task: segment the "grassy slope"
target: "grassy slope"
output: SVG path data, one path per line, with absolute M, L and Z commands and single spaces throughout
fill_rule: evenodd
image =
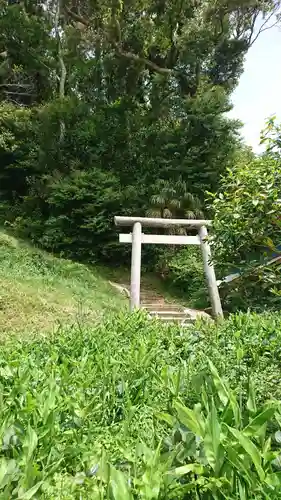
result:
M 106 311 L 114 311 L 126 306 L 126 300 L 112 288 L 98 272 L 83 265 L 67 260 L 56 258 L 39 250 L 33 248 L 1 231 L 0 234 L 0 327 L 1 335 L 14 332 L 31 333 L 36 331 L 45 332 L 62 324 L 72 324 L 78 321 L 91 322 Z

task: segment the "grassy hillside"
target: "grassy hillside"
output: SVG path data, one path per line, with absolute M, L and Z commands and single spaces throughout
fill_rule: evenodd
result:
M 111 287 L 98 271 L 90 269 L 86 266 L 67 260 L 56 258 L 39 250 L 35 249 L 3 232 L 0 232 L 0 330 L 2 336 L 8 333 L 22 332 L 27 334 L 36 331 L 45 332 L 57 327 L 61 324 L 71 324 L 78 322 L 92 322 L 105 311 L 114 311 L 126 306 L 126 300 Z

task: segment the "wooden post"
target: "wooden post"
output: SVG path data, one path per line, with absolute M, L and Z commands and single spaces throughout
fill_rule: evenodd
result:
M 130 303 L 130 307 L 131 311 L 135 308 L 140 308 L 140 287 L 141 265 L 141 246 L 142 230 L 142 226 L 140 222 L 136 222 L 133 226 L 132 241 L 131 269 L 131 284 Z
M 216 319 L 223 318 L 223 314 L 216 278 L 213 264 L 211 262 L 211 252 L 210 247 L 206 239 L 208 235 L 206 226 L 201 226 L 198 231 L 201 243 L 201 247 L 204 267 L 205 274 L 207 280 L 213 315 Z

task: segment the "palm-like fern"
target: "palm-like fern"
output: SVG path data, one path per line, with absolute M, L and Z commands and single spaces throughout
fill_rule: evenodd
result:
M 152 195 L 150 200 L 151 206 L 146 215 L 150 217 L 171 218 L 178 218 L 199 219 L 203 218 L 203 214 L 200 202 L 198 198 L 190 193 L 186 182 L 185 182 L 180 178 L 174 183 L 161 179 L 160 179 L 155 186 L 155 194 Z M 179 232 L 179 228 L 171 227 L 171 231 L 175 232 Z

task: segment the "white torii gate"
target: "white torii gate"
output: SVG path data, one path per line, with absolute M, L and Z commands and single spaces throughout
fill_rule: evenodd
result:
M 120 243 L 132 243 L 130 306 L 131 310 L 140 307 L 140 288 L 141 266 L 141 248 L 142 244 L 190 245 L 200 245 L 201 247 L 204 269 L 207 281 L 213 316 L 217 318 L 223 317 L 223 313 L 214 268 L 211 262 L 211 254 L 210 247 L 207 240 L 208 234 L 207 227 L 211 225 L 211 221 L 207 220 L 174 219 L 117 216 L 114 218 L 116 226 L 133 226 L 133 233 L 119 234 L 119 239 Z M 179 226 L 186 227 L 190 229 L 197 229 L 198 233 L 196 236 L 164 235 L 154 235 L 142 233 L 142 227 L 166 227 L 168 226 Z

